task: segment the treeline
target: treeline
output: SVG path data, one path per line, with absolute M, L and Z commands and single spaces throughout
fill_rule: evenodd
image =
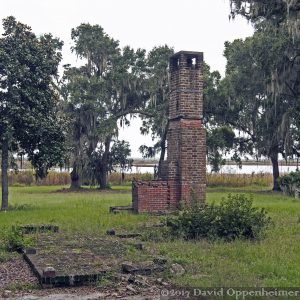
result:
M 151 134 L 158 142 L 152 146 L 141 145 L 140 150 L 144 157 L 151 157 L 160 152 L 160 162 L 164 159 L 166 148 L 166 134 L 168 127 L 169 76 L 168 63 L 174 49 L 167 45 L 156 47 L 149 51 L 128 46 L 121 48 L 118 41 L 106 34 L 100 25 L 82 24 L 71 30 L 73 44 L 71 49 L 81 62 L 81 67 L 65 65 L 62 78 L 58 77 L 58 66 L 62 58 L 61 49 L 63 42 L 49 34 L 35 36 L 30 27 L 19 22 L 13 16 L 3 20 L 3 34 L 0 40 L 0 85 L 1 89 L 0 106 L 0 130 L 2 161 L 2 210 L 8 207 L 8 178 L 7 173 L 13 153 L 26 154 L 40 179 L 45 177 L 51 167 L 67 165 L 72 167 L 70 188 L 78 189 L 86 178 L 94 185 L 104 190 L 108 185 L 107 176 L 118 164 L 124 172 L 130 165 L 130 144 L 118 139 L 118 126 L 130 126 L 131 117 L 138 114 L 143 120 L 141 134 Z M 280 154 L 285 158 L 300 156 L 300 32 L 298 27 L 300 6 L 296 0 L 277 0 L 266 3 L 259 0 L 229 0 L 231 7 L 231 17 L 242 15 L 252 23 L 256 31 L 252 37 L 226 42 L 224 52 L 227 62 L 225 78 L 204 63 L 204 104 L 203 121 L 207 131 L 207 158 L 214 172 L 218 172 L 225 162 L 224 155 L 232 154 L 232 159 L 239 165 L 243 156 L 266 157 L 271 159 L 273 167 L 273 189 L 278 190 L 278 158 Z

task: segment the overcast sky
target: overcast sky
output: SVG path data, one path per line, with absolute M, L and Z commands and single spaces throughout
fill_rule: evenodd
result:
M 82 23 L 98 24 L 104 28 L 105 32 L 115 39 L 119 40 L 121 46 L 129 45 L 135 48 L 143 48 L 149 50 L 156 46 L 167 44 L 173 47 L 176 52 L 182 50 L 200 51 L 204 52 L 204 58 L 213 70 L 217 70 L 224 76 L 226 61 L 223 55 L 224 41 L 232 41 L 237 38 L 244 38 L 253 34 L 253 28 L 245 19 L 237 18 L 233 21 L 229 21 L 229 0 L 116 0 L 0 0 L 0 15 L 1 19 L 11 15 L 15 16 L 17 20 L 31 26 L 35 34 L 50 33 L 64 41 L 63 56 L 63 63 L 76 63 L 76 58 L 70 53 L 71 40 L 70 36 L 72 28 L 76 27 Z M 133 157 L 139 157 L 138 148 L 143 143 L 151 144 L 151 138 L 140 136 L 139 131 L 140 122 L 136 119 L 131 127 L 120 131 L 120 138 L 130 142 Z

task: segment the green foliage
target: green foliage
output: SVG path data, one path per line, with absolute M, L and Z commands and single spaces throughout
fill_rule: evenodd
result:
M 125 141 L 114 140 L 107 155 L 106 170 L 110 173 L 115 172 L 119 168 L 122 173 L 131 169 L 131 165 L 134 160 L 130 159 L 131 152 L 129 143 Z M 104 149 L 100 148 L 92 152 L 88 163 L 89 173 L 86 177 L 86 181 L 91 185 L 96 185 L 102 180 L 98 177 L 101 173 L 103 163 Z M 106 188 L 109 188 L 107 183 Z
M 112 146 L 111 151 L 109 158 L 109 166 L 108 168 L 109 172 L 114 171 L 117 165 L 122 171 L 130 170 L 133 160 L 128 158 L 131 156 L 131 152 L 129 143 L 123 140 L 122 141 L 116 140 Z
M 145 88 L 149 97 L 145 104 L 145 113 L 142 117 L 143 121 L 142 126 L 140 129 L 142 134 L 148 134 L 151 132 L 152 136 L 152 140 L 159 140 L 152 146 L 142 145 L 139 149 L 143 156 L 144 157 L 153 157 L 160 152 L 160 160 L 164 159 L 166 144 L 166 136 L 168 125 L 168 121 L 169 83 L 169 58 L 174 52 L 173 48 L 166 45 L 158 47 L 154 47 L 149 53 L 146 60 L 146 63 L 148 67 L 147 72 L 147 79 L 145 82 Z
M 207 131 L 207 143 L 208 157 L 208 161 L 211 166 L 212 172 L 220 172 L 221 166 L 225 165 L 226 160 L 224 159 L 222 154 L 228 154 L 233 147 L 234 144 L 235 134 L 231 128 L 227 126 L 223 126 L 221 127 L 212 129 Z
M 69 120 L 68 139 L 71 151 L 73 170 L 71 174 L 72 186 L 79 187 L 83 180 L 96 183 L 103 189 L 107 187 L 107 174 L 113 167 L 117 163 L 127 167 L 129 162 L 127 157 L 130 151 L 126 142 L 117 141 L 118 129 L 118 122 L 122 125 L 129 125 L 128 115 L 136 112 L 142 105 L 146 94 L 143 90 L 145 71 L 145 49 L 134 50 L 128 46 L 120 50 L 119 42 L 108 36 L 99 25 L 82 24 L 76 28 L 72 30 L 72 38 L 74 42 L 72 49 L 85 65 L 78 67 L 66 66 L 61 90 L 64 97 L 64 109 Z
M 285 157 L 291 157 L 296 154 L 299 149 L 300 145 L 298 141 L 299 133 L 299 127 L 297 127 L 297 122 L 298 118 L 296 106 L 297 101 L 296 82 L 290 82 L 292 91 L 285 91 L 286 86 L 282 86 L 279 93 L 276 79 L 279 75 L 274 73 L 275 71 L 284 68 L 281 63 L 283 58 L 286 54 L 287 50 L 293 43 L 292 39 L 287 33 L 279 33 L 275 34 L 271 31 L 265 30 L 257 30 L 252 37 L 225 43 L 225 49 L 224 54 L 227 59 L 226 76 L 221 85 L 223 90 L 224 102 L 228 102 L 224 114 L 224 122 L 228 122 L 234 128 L 242 133 L 237 151 L 240 153 L 247 153 L 251 155 L 269 157 L 272 161 L 274 172 L 274 190 L 278 189 L 277 182 L 277 178 L 279 174 L 278 167 L 278 156 L 280 152 Z
M 246 123 L 251 125 L 255 146 L 259 153 L 268 156 L 272 159 L 273 166 L 277 169 L 274 173 L 274 189 L 278 189 L 277 180 L 279 174 L 277 158 L 279 152 L 285 157 L 300 156 L 299 132 L 300 108 L 299 104 L 300 90 L 300 41 L 299 20 L 300 8 L 298 0 L 272 0 L 268 1 L 252 0 L 230 0 L 231 8 L 231 16 L 240 15 L 244 16 L 254 24 L 255 30 L 253 37 L 246 39 L 243 47 L 237 45 L 238 41 L 234 41 L 236 52 L 239 56 L 239 67 L 235 69 L 229 81 L 234 82 L 235 73 L 240 80 L 234 90 L 239 91 L 239 95 L 250 93 L 248 99 L 260 110 L 244 114 L 239 111 L 240 115 L 249 117 L 254 116 L 252 121 Z M 244 53 L 246 44 L 252 49 L 248 54 Z M 225 56 L 229 54 L 227 45 L 225 51 Z M 241 108 L 247 108 L 247 104 L 243 104 Z M 229 72 L 232 64 L 228 62 Z M 259 85 L 262 92 L 259 92 Z
M 13 225 L 12 229 L 4 232 L 4 247 L 6 250 L 11 252 L 16 251 L 20 251 L 31 244 L 31 242 L 32 242 L 30 238 L 24 236 L 21 230 L 14 226 Z
M 229 241 L 237 239 L 257 239 L 261 238 L 271 222 L 265 210 L 252 207 L 253 202 L 252 197 L 248 198 L 243 194 L 239 194 L 233 195 L 229 194 L 227 199 L 222 199 L 220 205 L 206 205 L 194 206 L 190 209 L 184 210 L 182 214 L 177 217 L 167 218 L 167 225 L 170 229 L 171 236 L 178 236 L 187 239 L 198 239 L 202 238 L 217 239 L 223 239 Z
M 30 27 L 17 21 L 11 16 L 3 20 L 3 26 L 4 32 L 0 40 L 0 146 L 2 150 L 2 170 L 3 174 L 2 189 L 2 210 L 6 210 L 8 206 L 8 183 L 7 176 L 9 151 L 19 151 L 26 155 L 36 170 L 36 177 L 41 178 L 46 176 L 49 169 L 63 160 L 64 148 L 64 134 L 62 130 L 62 121 L 58 113 L 58 95 L 54 80 L 58 73 L 58 65 L 61 59 L 61 50 L 63 43 L 49 34 L 38 37 L 32 32 Z
M 230 0 L 231 8 L 231 16 L 234 17 L 238 14 L 243 16 L 255 23 L 259 24 L 263 20 L 272 23 L 269 25 L 276 26 L 280 25 L 285 26 L 292 27 L 299 16 L 299 0 L 270 0 L 267 2 L 259 0 Z
M 14 17 L 9 17 L 3 20 L 4 33 L 0 41 L 0 84 L 1 90 L 0 111 L 1 115 L 0 128 L 0 138 L 9 141 L 10 150 L 15 150 L 19 147 L 28 154 L 28 157 L 37 171 L 37 176 L 42 177 L 46 175 L 49 168 L 61 161 L 63 150 L 63 143 L 64 137 L 60 126 L 61 122 L 57 115 L 57 94 L 54 87 L 53 77 L 57 75 L 58 65 L 61 59 L 61 55 L 60 51 L 63 43 L 49 34 L 37 37 L 31 32 L 31 28 L 23 24 L 16 21 Z
M 300 187 L 300 171 L 298 170 L 294 172 L 290 172 L 290 173 L 279 177 L 278 180 L 279 185 L 282 191 L 287 194 L 291 196 L 294 196 L 297 189 L 298 190 Z
M 0 263 L 3 262 L 4 262 L 10 259 L 12 255 L 12 254 L 7 252 L 6 250 L 1 247 L 0 248 Z

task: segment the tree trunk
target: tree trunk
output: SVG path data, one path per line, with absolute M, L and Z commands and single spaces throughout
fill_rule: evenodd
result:
M 271 159 L 273 171 L 273 190 L 276 191 L 280 191 L 280 188 L 278 183 L 279 173 L 278 157 L 278 153 L 276 152 L 277 153 L 272 153 L 270 157 Z
M 99 182 L 98 181 L 100 189 L 103 190 L 107 188 L 107 173 L 105 169 L 106 168 L 100 168 L 100 173 L 98 178 Z
M 78 171 L 78 167 L 77 162 L 74 162 L 73 165 L 73 169 L 71 173 L 70 172 L 71 184 L 70 189 L 76 190 L 81 188 L 80 177 Z
M 160 143 L 161 147 L 161 151 L 159 161 L 157 175 L 158 178 L 161 178 L 162 172 L 162 164 L 164 160 L 165 156 L 166 145 L 165 144 L 165 140 Z
M 168 124 L 167 124 L 163 135 L 161 139 L 160 145 L 161 147 L 161 151 L 159 161 L 157 176 L 159 178 L 161 178 L 162 170 L 162 162 L 163 162 L 165 158 L 166 146 L 167 133 L 168 129 Z
M 8 208 L 8 140 L 6 139 L 4 139 L 2 145 L 2 163 L 1 167 L 2 171 L 2 201 L 1 210 L 6 211 Z
M 109 154 L 110 148 L 111 138 L 110 136 L 106 138 L 105 144 L 105 148 L 101 161 L 101 165 L 99 169 L 98 179 L 98 183 L 101 190 L 106 189 L 107 189 L 108 185 L 107 180 L 108 167 L 109 159 Z

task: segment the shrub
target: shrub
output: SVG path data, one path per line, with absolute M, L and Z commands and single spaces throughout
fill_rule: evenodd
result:
M 248 198 L 243 194 L 239 194 L 233 195 L 229 194 L 227 199 L 222 199 L 220 205 L 204 205 L 185 210 L 179 216 L 167 218 L 167 226 L 169 227 L 171 236 L 181 237 L 187 239 L 209 238 L 214 239 L 218 238 L 230 241 L 230 240 L 241 239 L 258 239 L 262 237 L 265 231 L 271 223 L 271 221 L 264 209 L 259 209 L 252 206 L 253 201 L 252 197 Z
M 8 251 L 12 252 L 13 251 L 19 251 L 23 249 L 31 244 L 31 242 L 30 238 L 26 238 L 21 231 L 21 230 L 16 227 L 13 227 L 11 230 L 4 232 L 3 238 L 4 242 L 4 248 Z
M 280 187 L 283 192 L 284 193 L 288 195 L 295 196 L 295 194 L 300 188 L 300 171 L 298 170 L 294 172 L 290 172 L 290 173 L 285 175 L 278 178 L 278 182 Z

